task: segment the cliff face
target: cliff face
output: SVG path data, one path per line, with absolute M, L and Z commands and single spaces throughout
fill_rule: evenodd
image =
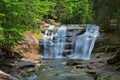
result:
M 39 48 L 40 50 L 39 45 L 39 40 L 36 33 L 27 32 L 29 33 L 25 34 L 24 39 L 25 40 L 23 44 L 23 52 L 24 50 L 23 54 L 28 58 L 34 59 L 38 59 L 40 57 Z
M 40 34 L 39 34 L 32 32 L 28 31 L 30 32 L 27 32 L 27 33 L 23 35 L 24 41 L 20 44 L 16 46 L 15 51 L 22 54 L 24 56 L 29 59 L 34 59 L 32 60 L 37 59 L 41 58 L 40 57 L 39 48 L 40 50 L 39 42 Z

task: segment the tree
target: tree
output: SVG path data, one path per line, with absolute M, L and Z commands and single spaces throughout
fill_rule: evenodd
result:
M 93 18 L 91 17 L 93 17 L 92 6 L 92 2 L 91 2 L 87 0 L 70 0 L 69 12 L 67 18 L 67 22 L 72 23 L 92 23 L 93 22 Z
M 21 40 L 22 40 L 22 35 L 25 31 L 29 29 L 33 29 L 36 25 L 37 27 L 37 22 L 41 20 L 42 20 L 44 15 L 47 14 L 50 9 L 50 7 L 52 4 L 52 2 L 50 2 L 47 0 L 42 1 L 44 0 L 1 0 L 0 3 L 0 31 L 1 31 L 0 38 L 1 36 L 0 40 L 1 45 L 6 51 L 10 51 L 11 47 L 12 46 L 17 43 Z
M 94 8 L 93 9 L 95 13 L 94 20 L 95 18 L 94 22 L 95 20 L 95 23 L 101 26 L 102 26 L 103 29 L 108 31 L 112 31 L 116 29 L 117 28 L 119 28 L 120 29 L 119 23 L 120 17 L 120 9 L 119 11 L 120 5 L 120 0 L 90 0 L 93 1 L 94 5 L 93 4 Z M 113 23 L 113 20 L 115 24 L 116 22 L 116 25 L 114 26 L 110 24 Z

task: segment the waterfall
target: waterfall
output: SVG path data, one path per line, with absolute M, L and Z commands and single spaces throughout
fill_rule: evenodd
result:
M 69 57 L 71 59 L 80 59 L 89 60 L 93 49 L 94 47 L 95 42 L 99 34 L 99 26 L 95 25 L 87 25 L 86 30 L 83 34 L 79 35 L 77 33 L 79 29 L 78 30 L 79 25 L 73 25 L 71 26 L 73 29 L 69 31 L 67 30 L 70 25 L 66 26 L 68 25 L 62 25 L 55 33 L 54 25 L 50 25 L 52 26 L 49 26 L 48 30 L 45 31 L 45 34 L 43 38 L 44 50 L 44 55 L 43 53 L 44 58 L 51 59 L 61 59 L 67 57 Z M 70 48 L 71 52 L 70 51 L 68 55 L 66 52 L 66 56 L 64 52 L 66 50 L 69 48 L 66 49 L 65 46 L 66 46 L 66 38 L 70 40 L 70 41 L 67 42 L 68 43 L 70 43 L 72 47 Z M 63 56 L 64 54 L 65 56 L 65 57 Z
M 75 49 L 74 54 L 71 55 L 70 58 L 75 59 L 80 59 L 89 60 L 94 46 L 96 40 L 99 34 L 99 27 L 95 25 L 88 25 L 86 28 L 86 32 L 81 35 L 79 35 L 76 39 L 75 45 Z
M 66 34 L 67 30 L 66 26 L 62 25 L 54 35 L 54 25 L 50 25 L 52 26 L 49 26 L 48 30 L 45 31 L 45 34 L 43 38 L 44 50 L 44 56 L 43 54 L 44 58 L 57 59 L 63 58 L 62 54 L 64 50 L 64 46 L 66 42 Z

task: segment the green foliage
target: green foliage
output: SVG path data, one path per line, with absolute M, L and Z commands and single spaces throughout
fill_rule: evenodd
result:
M 50 13 L 52 13 L 50 15 L 54 14 L 54 18 L 57 18 L 58 21 L 62 21 L 64 23 L 91 23 L 93 20 L 92 16 L 93 18 L 92 6 L 92 2 L 91 2 L 88 0 L 61 0 L 63 1 L 59 0 L 51 0 L 56 4 L 53 5 L 52 10 Z
M 106 31 L 110 31 L 112 28 L 112 31 L 116 29 L 116 30 L 119 29 L 120 29 L 119 23 L 120 19 L 120 0 L 90 0 L 93 1 L 94 5 L 93 3 L 94 8 L 93 9 L 95 13 L 95 17 L 94 15 L 95 20 L 94 20 L 96 24 L 101 25 L 103 29 L 108 30 Z M 110 25 L 113 24 L 115 25 Z M 113 21 L 114 19 L 114 23 Z
M 0 8 L 1 6 L 0 11 L 0 42 L 1 46 L 9 51 L 12 48 L 10 47 L 22 40 L 22 34 L 26 31 L 32 29 L 33 29 L 37 26 L 37 22 L 41 21 L 42 19 L 43 21 L 43 16 L 48 13 L 48 12 L 51 8 L 52 4 L 53 6 L 52 2 L 51 2 L 47 0 L 42 1 L 44 0 L 0 0 Z
M 49 10 L 50 12 L 51 6 L 54 4 L 52 2 L 45 0 L 46 1 L 38 0 L 26 0 L 28 1 L 24 0 L 23 3 L 24 1 L 24 5 L 25 11 L 23 16 L 25 19 L 24 20 L 25 24 L 29 25 L 33 25 L 31 26 L 38 24 L 36 23 L 40 21 L 43 20 L 43 16 L 47 14 L 48 14 Z
M 92 2 L 90 2 L 87 0 L 74 0 L 76 1 L 72 0 L 71 1 L 71 5 L 70 3 L 72 11 L 71 9 L 70 11 L 70 16 L 71 14 L 70 20 L 71 18 L 74 22 L 75 24 L 75 22 L 86 23 L 91 23 L 92 21 L 93 14 L 92 11 L 92 4 L 91 6 Z

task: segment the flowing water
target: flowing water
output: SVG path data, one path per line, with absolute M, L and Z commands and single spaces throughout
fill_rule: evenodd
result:
M 74 26 L 72 33 L 71 43 L 72 45 L 70 46 L 74 47 L 72 49 L 72 53 L 69 55 L 66 56 L 72 59 L 80 59 L 89 60 L 94 46 L 96 40 L 99 34 L 99 26 L 93 25 L 87 25 L 86 30 L 83 34 L 79 35 L 75 35 L 77 34 L 77 29 L 79 25 L 72 25 L 73 28 Z M 65 49 L 67 30 L 69 26 L 63 25 L 60 27 L 56 33 L 54 33 L 54 25 L 50 25 L 52 26 L 49 26 L 48 30 L 46 30 L 43 40 L 44 48 L 44 58 L 56 59 L 60 59 L 65 58 L 63 55 L 63 53 Z
M 95 79 L 91 76 L 90 76 L 86 73 L 80 69 L 75 68 L 75 66 L 67 66 L 66 64 L 67 60 L 61 60 L 63 59 L 55 60 L 51 60 L 53 59 L 49 60 L 43 60 L 41 61 L 43 65 L 41 66 L 40 67 L 38 72 L 33 75 L 27 77 L 27 80 L 93 80 Z
M 54 32 L 53 27 L 54 29 L 53 25 L 51 26 L 49 26 L 49 28 L 46 32 L 43 39 L 44 49 L 44 58 L 57 59 L 63 58 L 62 54 L 64 50 L 64 46 L 66 42 L 66 33 L 67 29 L 66 26 L 62 25 L 54 35 Z M 50 33 L 50 35 L 47 34 Z
M 80 59 L 89 60 L 94 46 L 96 40 L 99 34 L 99 26 L 93 25 L 88 25 L 86 28 L 86 32 L 84 34 L 77 36 L 75 43 L 75 48 L 73 49 L 75 49 L 74 53 L 70 56 L 70 58 L 75 59 Z

